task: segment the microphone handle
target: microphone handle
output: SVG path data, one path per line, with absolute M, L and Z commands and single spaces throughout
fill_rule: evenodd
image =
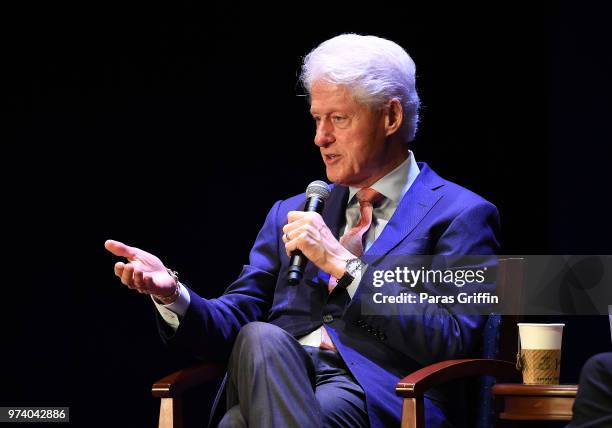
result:
M 291 254 L 290 264 L 288 270 L 288 281 L 290 285 L 297 285 L 302 278 L 304 270 L 308 260 L 299 249 Z M 324 200 L 315 195 L 307 199 L 304 211 L 309 212 L 316 212 L 320 214 L 322 213 L 324 205 Z

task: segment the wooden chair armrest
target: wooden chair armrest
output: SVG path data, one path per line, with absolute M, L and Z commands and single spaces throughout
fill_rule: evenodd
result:
M 185 390 L 201 384 L 207 382 L 221 378 L 225 372 L 225 367 L 219 364 L 204 363 L 198 365 L 182 369 L 168 375 L 154 383 L 152 387 L 152 393 L 154 397 L 163 398 L 172 398 L 181 396 Z
M 520 380 L 520 372 L 515 368 L 515 363 L 506 361 L 490 359 L 457 359 L 455 360 L 448 360 L 429 365 L 412 373 L 401 380 L 396 386 L 396 394 L 406 398 L 413 398 L 422 396 L 424 392 L 433 387 L 455 379 L 466 377 L 484 375 L 489 375 L 506 379 L 510 381 Z

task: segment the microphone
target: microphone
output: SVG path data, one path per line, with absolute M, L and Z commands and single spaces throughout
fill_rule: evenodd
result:
M 323 210 L 325 200 L 329 197 L 330 191 L 329 185 L 323 181 L 317 180 L 310 183 L 306 190 L 306 202 L 304 211 L 309 212 L 316 212 L 321 214 Z M 291 253 L 291 257 L 288 272 L 288 282 L 292 285 L 297 285 L 301 280 L 305 266 L 308 260 L 299 249 Z

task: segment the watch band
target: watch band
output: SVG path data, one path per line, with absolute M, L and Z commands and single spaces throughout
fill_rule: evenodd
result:
M 338 279 L 337 284 L 337 286 L 345 289 L 353 282 L 354 278 L 348 271 L 345 271 L 345 272 L 342 277 Z

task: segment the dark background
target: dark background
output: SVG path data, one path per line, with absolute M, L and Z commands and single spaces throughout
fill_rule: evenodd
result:
M 181 274 L 181 279 L 204 297 L 217 296 L 237 275 L 272 202 L 303 191 L 308 182 L 324 177 L 306 101 L 296 81 L 301 57 L 323 40 L 343 32 L 374 34 L 394 40 L 406 48 L 417 64 L 417 86 L 422 100 L 421 127 L 412 148 L 418 161 L 426 161 L 442 176 L 470 188 L 496 204 L 502 216 L 504 254 L 612 254 L 609 199 L 612 90 L 609 12 L 594 2 L 464 4 L 454 7 L 407 2 L 361 5 L 354 3 L 311 3 L 292 6 L 97 1 L 29 3 L 5 12 L 4 83 L 10 108 L 2 158 L 6 265 L 2 290 L 4 338 L 0 405 L 69 405 L 74 426 L 155 426 L 157 409 L 148 389 L 154 380 L 189 361 L 164 349 L 157 336 L 152 303 L 122 286 L 112 274 L 114 258 L 103 250 L 104 239 L 113 238 L 150 250 Z M 592 354 L 611 349 L 607 317 L 550 318 L 566 323 L 561 381 L 576 383 L 581 364 Z

